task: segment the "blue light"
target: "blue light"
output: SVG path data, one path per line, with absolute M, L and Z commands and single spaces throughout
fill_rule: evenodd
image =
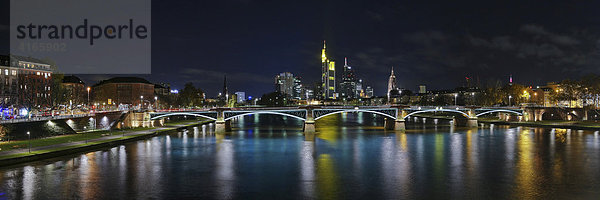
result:
M 19 113 L 20 113 L 20 116 L 26 116 L 28 114 L 28 110 L 26 108 L 22 108 Z
M 251 100 L 252 98 L 252 96 L 248 96 L 248 99 Z

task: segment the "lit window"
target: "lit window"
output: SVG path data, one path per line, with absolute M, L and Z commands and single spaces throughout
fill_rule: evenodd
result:
M 16 70 L 12 70 L 12 75 L 15 76 L 17 75 L 17 71 Z
M 9 75 L 9 70 L 7 69 L 5 69 L 5 75 Z
M 40 72 L 37 72 L 37 75 L 41 75 Z

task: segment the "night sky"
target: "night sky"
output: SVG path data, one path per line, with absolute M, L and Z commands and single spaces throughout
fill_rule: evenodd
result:
M 179 90 L 188 81 L 207 91 L 209 96 L 214 96 L 222 89 L 223 75 L 227 74 L 230 92 L 245 91 L 248 95 L 257 96 L 274 90 L 274 76 L 281 72 L 289 71 L 301 77 L 304 83 L 311 84 L 320 79 L 320 51 L 323 40 L 327 41 L 329 57 L 337 62 L 338 78 L 341 74 L 344 57 L 348 57 L 349 63 L 366 84 L 374 87 L 376 95 L 384 95 L 390 68 L 394 67 L 399 86 L 413 90 L 420 84 L 425 84 L 430 89 L 450 89 L 463 85 L 466 75 L 483 86 L 497 80 L 506 81 L 511 73 L 515 82 L 530 85 L 538 85 L 569 78 L 576 78 L 589 73 L 600 73 L 600 15 L 598 11 L 600 2 L 588 3 L 581 1 L 498 2 L 484 1 L 467 2 L 447 1 L 375 1 L 260 1 L 242 0 L 238 1 L 152 1 L 152 74 L 142 76 L 154 82 L 167 82 Z M 93 83 L 112 75 L 84 75 L 84 80 Z M 7 38 L 8 20 L 4 20 L 0 26 L 0 33 Z M 2 53 L 6 54 L 8 41 L 1 41 Z M 7 18 L 4 11 L 2 17 Z

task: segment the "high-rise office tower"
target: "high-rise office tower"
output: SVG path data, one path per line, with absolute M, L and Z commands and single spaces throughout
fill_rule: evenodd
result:
M 322 79 L 321 83 L 322 93 L 322 99 L 334 99 L 336 98 L 335 69 L 335 63 L 333 60 L 329 60 L 327 57 L 326 52 L 326 45 L 324 40 L 324 45 L 322 51 L 322 56 L 321 54 L 322 60 Z
M 343 72 L 340 85 L 340 91 L 341 95 L 339 95 L 343 98 L 351 99 L 358 98 L 356 91 L 357 86 L 356 79 L 354 72 L 350 66 L 348 65 L 347 58 L 345 58 L 345 64 L 343 70 Z
M 389 78 L 388 84 L 388 88 L 387 92 L 388 100 L 390 96 L 390 92 L 395 89 L 397 89 L 396 80 L 396 78 L 394 74 L 393 68 L 392 66 L 391 73 L 391 74 Z

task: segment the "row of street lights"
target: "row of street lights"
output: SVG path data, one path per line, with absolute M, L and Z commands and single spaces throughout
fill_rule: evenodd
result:
M 141 110 L 143 106 L 144 96 L 142 96 L 144 95 L 140 96 L 140 110 Z M 158 108 L 158 97 L 156 96 L 154 96 L 155 107 Z M 147 102 L 150 103 L 150 101 Z

